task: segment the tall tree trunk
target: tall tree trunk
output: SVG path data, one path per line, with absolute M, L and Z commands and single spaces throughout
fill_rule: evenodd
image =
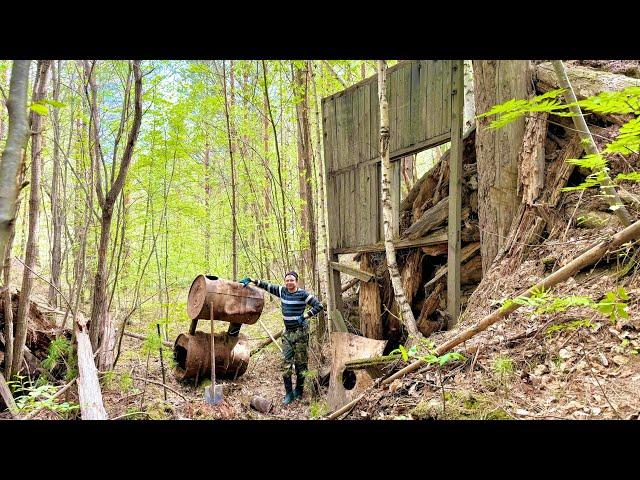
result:
M 132 66 L 135 82 L 134 117 L 128 135 L 127 142 L 120 162 L 120 166 L 116 179 L 111 178 L 112 182 L 111 187 L 103 197 L 100 175 L 96 175 L 96 188 L 102 213 L 98 254 L 98 262 L 95 279 L 89 333 L 93 351 L 95 351 L 100 347 L 107 314 L 107 249 L 109 245 L 109 237 L 114 205 L 123 188 L 126 176 L 132 157 L 134 148 L 140 128 L 142 115 L 142 76 L 139 60 L 133 60 Z M 96 96 L 94 95 L 91 107 L 94 142 L 96 143 L 96 150 L 100 150 L 99 135 L 97 127 L 97 113 Z M 93 161 L 96 173 L 100 171 L 98 155 L 94 155 Z M 92 87 L 95 93 L 95 82 Z
M 10 288 L 10 267 L 11 249 L 15 232 L 15 217 L 17 209 L 18 185 L 18 180 L 24 177 L 24 152 L 29 135 L 29 128 L 27 116 L 27 94 L 30 60 L 15 60 L 12 65 L 9 96 L 6 102 L 8 113 L 8 133 L 4 151 L 0 160 L 0 254 L 4 260 L 4 278 L 5 288 L 3 296 L 5 324 L 5 376 L 10 379 L 13 361 L 13 319 Z
M 467 132 L 476 125 L 475 112 L 474 81 L 472 60 L 464 60 L 464 96 L 463 119 L 463 134 Z
M 285 269 L 290 268 L 288 240 L 288 233 L 286 207 L 283 178 L 282 177 L 282 171 L 283 169 L 279 146 L 277 131 L 275 122 L 273 116 L 269 95 L 265 61 L 263 59 L 262 64 L 263 68 L 264 90 L 264 94 L 266 101 L 268 117 L 274 136 L 277 163 L 278 169 L 278 181 L 280 189 L 282 206 L 282 225 L 279 225 L 281 238 L 284 251 L 284 258 L 283 260 Z
M 29 231 L 25 256 L 25 265 L 18 308 L 15 323 L 15 335 L 13 349 L 14 355 L 12 365 L 12 375 L 18 373 L 23 357 L 23 349 L 26 341 L 27 329 L 27 321 L 30 296 L 34 278 L 33 269 L 36 263 L 39 226 L 41 162 L 42 138 L 42 116 L 33 111 L 31 111 L 29 121 L 32 133 L 31 146 L 31 179 L 29 205 Z M 34 83 L 32 101 L 38 102 L 44 99 L 47 85 L 48 72 L 51 64 L 51 60 L 39 60 L 37 66 L 37 75 Z
M 305 62 L 305 68 L 295 68 L 294 77 L 297 94 L 302 98 L 296 103 L 298 144 L 298 160 L 300 195 L 304 203 L 301 209 L 301 223 L 305 232 L 309 234 L 309 246 L 303 250 L 304 260 L 303 265 L 311 269 L 309 278 L 314 286 L 317 285 L 316 248 L 316 240 L 313 187 L 312 149 L 310 128 L 308 95 L 309 75 L 308 63 Z
M 386 61 L 378 60 L 378 81 L 380 112 L 380 149 L 382 161 L 382 194 L 384 239 L 387 263 L 396 300 L 400 308 L 401 319 L 410 334 L 407 344 L 412 344 L 420 335 L 410 306 L 405 295 L 397 263 L 395 248 L 392 243 L 393 239 L 392 227 L 393 223 L 393 215 L 391 201 L 390 185 L 391 169 L 389 154 L 389 121 L 386 85 L 387 68 Z
M 226 62 L 223 59 L 223 75 L 222 82 L 224 97 L 225 112 L 229 150 L 231 175 L 231 187 L 232 193 L 231 197 L 232 209 L 231 213 L 232 217 L 232 260 L 233 280 L 237 281 L 237 232 L 236 209 L 236 177 L 234 161 L 235 142 L 234 141 L 235 133 L 230 111 L 230 105 L 233 101 L 233 60 L 230 66 L 231 102 L 227 90 Z
M 53 150 L 53 167 L 51 189 L 52 223 L 53 233 L 51 255 L 51 283 L 48 296 L 50 304 L 54 307 L 58 307 L 58 294 L 55 289 L 60 289 L 61 260 L 62 220 L 62 210 L 60 207 L 60 195 L 59 191 L 60 179 L 60 133 L 59 112 L 57 108 L 54 108 L 51 116 L 52 120 L 53 136 L 54 141 Z M 52 67 L 53 101 L 59 101 L 61 71 L 62 67 L 62 61 L 58 60 L 57 65 L 53 62 Z
M 318 239 L 323 248 L 322 252 L 323 260 L 319 262 L 322 266 L 322 281 L 319 280 L 319 286 L 323 296 L 327 302 L 327 311 L 333 312 L 335 308 L 332 298 L 328 291 L 329 274 L 328 267 L 330 261 L 329 254 L 329 248 L 327 242 L 326 225 L 328 224 L 325 191 L 326 193 L 324 160 L 321 145 L 321 141 L 322 137 L 320 128 L 321 124 L 320 113 L 320 99 L 317 90 L 315 78 L 316 72 L 314 63 L 308 60 L 308 68 L 311 72 L 314 99 L 316 123 L 316 154 L 317 174 L 319 221 Z M 325 321 L 326 313 L 322 311 L 320 318 L 317 334 L 319 341 L 323 337 L 326 327 Z
M 518 172 L 518 160 L 524 134 L 525 121 L 524 117 L 498 130 L 487 129 L 489 119 L 485 117 L 478 120 L 478 130 L 476 134 L 476 146 L 478 177 L 478 199 L 482 265 L 483 274 L 489 267 L 506 240 L 512 220 L 520 203 L 517 192 Z M 476 111 L 482 113 L 488 111 L 492 106 L 511 99 L 527 99 L 531 92 L 531 73 L 529 61 L 515 60 L 473 61 Z
M 18 193 L 17 179 L 23 160 L 23 154 L 29 135 L 29 127 L 27 117 L 27 91 L 30 60 L 15 60 L 12 67 L 9 97 L 6 102 L 9 120 L 8 136 L 0 162 L 0 253 L 4 254 L 10 233 L 10 229 L 16 213 L 15 204 Z
M 207 269 L 211 268 L 210 258 L 211 228 L 212 218 L 210 205 L 211 191 L 211 177 L 210 154 L 210 147 L 208 141 L 208 135 L 205 139 L 204 164 L 205 171 L 204 174 L 204 202 L 207 219 L 205 223 L 205 243 L 204 247 L 205 251 L 205 264 Z

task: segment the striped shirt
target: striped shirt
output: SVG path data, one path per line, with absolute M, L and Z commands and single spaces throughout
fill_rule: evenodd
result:
M 288 330 L 299 326 L 298 318 L 302 315 L 304 320 L 316 315 L 324 308 L 319 300 L 312 294 L 303 289 L 299 288 L 292 293 L 287 290 L 286 286 L 276 285 L 260 280 L 256 280 L 256 286 L 281 299 L 281 309 L 285 325 Z M 306 313 L 303 313 L 308 305 L 312 308 Z

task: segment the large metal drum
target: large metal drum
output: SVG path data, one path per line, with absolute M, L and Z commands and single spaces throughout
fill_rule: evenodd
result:
M 174 373 L 178 381 L 193 378 L 203 379 L 211 377 L 211 335 L 197 330 L 194 335 L 186 334 L 180 334 L 177 338 L 174 345 L 174 358 L 176 362 Z M 246 370 L 249 362 L 250 354 L 249 344 L 246 336 L 242 334 L 235 336 L 230 336 L 225 333 L 215 333 L 215 363 L 216 377 L 234 379 L 240 377 Z
M 212 275 L 200 275 L 193 281 L 188 295 L 187 312 L 191 320 L 202 319 L 210 319 L 210 304 L 213 303 L 213 311 L 215 320 L 227 321 L 231 323 L 254 324 L 261 315 L 264 305 L 264 296 L 261 290 L 251 285 L 244 287 L 241 283 L 224 280 Z

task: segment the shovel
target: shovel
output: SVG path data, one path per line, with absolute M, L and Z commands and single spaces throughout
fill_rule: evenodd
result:
M 216 385 L 215 374 L 215 358 L 214 325 L 213 302 L 210 306 L 211 334 L 211 385 L 207 388 L 205 388 L 204 398 L 207 404 L 216 405 L 222 400 L 223 392 L 223 385 Z

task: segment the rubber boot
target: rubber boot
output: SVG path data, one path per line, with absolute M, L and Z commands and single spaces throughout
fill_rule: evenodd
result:
M 294 399 L 302 399 L 303 394 L 304 382 L 304 377 L 301 373 L 296 375 L 296 386 L 293 392 L 293 395 Z
M 284 376 L 283 379 L 284 384 L 286 393 L 283 399 L 283 404 L 287 405 L 291 403 L 294 399 L 294 395 L 292 390 L 292 381 L 291 376 Z

